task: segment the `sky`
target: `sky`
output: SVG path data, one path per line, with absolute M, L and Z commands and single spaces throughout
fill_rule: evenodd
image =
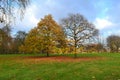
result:
M 37 26 L 37 24 L 45 15 L 50 14 L 53 16 L 54 20 L 58 22 L 59 23 L 61 19 L 66 17 L 71 13 L 75 14 L 78 13 L 84 16 L 88 21 L 93 23 L 99 31 L 101 36 L 106 37 L 112 34 L 115 34 L 120 35 L 120 4 L 120 0 L 32 0 L 30 5 L 27 7 L 26 12 L 22 21 L 17 20 L 13 28 L 13 32 L 15 33 L 15 32 L 20 30 L 28 32 L 29 31 L 33 28 Z

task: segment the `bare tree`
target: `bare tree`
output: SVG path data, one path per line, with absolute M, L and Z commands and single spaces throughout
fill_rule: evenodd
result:
M 112 35 L 108 36 L 107 40 L 107 44 L 111 51 L 112 52 L 118 52 L 120 47 L 120 36 L 116 35 Z
M 98 30 L 94 28 L 96 27 L 91 23 L 86 20 L 82 15 L 78 14 L 70 14 L 68 17 L 61 20 L 61 24 L 63 27 L 67 36 L 67 38 L 73 42 L 72 45 L 74 46 L 75 56 L 76 58 L 77 56 L 77 55 L 76 51 L 79 46 L 86 42 L 88 42 L 88 40 L 92 39 L 94 35 L 95 37 L 98 33 Z
M 97 53 L 104 52 L 106 51 L 106 46 L 105 39 L 102 34 L 99 34 L 96 39 L 97 43 L 96 44 L 96 50 L 99 52 Z
M 29 4 L 29 0 L 0 0 L 0 23 L 8 24 L 12 23 L 10 22 L 13 21 L 15 17 L 16 13 L 15 15 L 16 12 L 18 16 L 18 11 L 20 13 L 20 17 L 22 18 L 25 10 L 28 4 Z
M 24 44 L 24 41 L 27 35 L 28 34 L 24 31 L 18 31 L 15 36 L 14 41 L 14 52 L 18 53 L 19 51 L 19 47 Z

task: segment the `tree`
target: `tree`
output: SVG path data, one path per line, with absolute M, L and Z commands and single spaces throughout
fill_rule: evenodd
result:
M 107 40 L 107 44 L 111 51 L 112 52 L 118 52 L 120 47 L 120 36 L 115 35 L 112 35 L 108 36 Z
M 65 45 L 62 45 L 65 40 L 64 35 L 64 33 L 61 26 L 56 23 L 53 19 L 51 15 L 48 15 L 46 16 L 42 19 L 41 20 L 38 24 L 37 27 L 36 27 L 29 32 L 25 40 L 25 45 L 20 48 L 25 49 L 27 50 L 24 50 L 32 53 L 46 53 L 48 57 L 49 55 L 49 54 L 53 52 L 54 48 L 56 47 L 60 48 L 64 46 Z
M 10 35 L 8 35 L 9 31 L 9 27 L 5 26 L 7 27 L 5 27 L 1 29 L 0 30 L 0 52 L 3 53 L 10 53 L 12 49 L 12 39 Z
M 2 48 L 4 48 L 4 51 L 8 53 L 9 52 L 11 51 L 7 51 L 11 49 L 12 49 L 13 43 L 13 42 L 12 38 L 10 34 L 11 30 L 11 24 L 14 20 L 14 18 L 15 20 L 17 16 L 18 18 L 18 13 L 21 20 L 22 19 L 25 11 L 26 9 L 26 8 L 30 2 L 30 0 L 0 0 L 0 24 L 1 26 L 0 27 L 2 28 L 0 32 L 1 37 L 2 41 L 1 39 L 2 43 Z
M 103 44 L 99 43 L 95 43 L 93 44 L 89 44 L 85 46 L 85 48 L 87 52 L 99 52 L 97 53 L 105 51 Z
M 77 56 L 76 51 L 78 47 L 84 43 L 85 43 L 86 40 L 90 40 L 91 39 L 98 34 L 98 30 L 94 28 L 96 27 L 91 23 L 86 20 L 82 15 L 78 14 L 70 14 L 68 17 L 61 20 L 61 24 L 63 27 L 68 39 L 72 41 L 72 45 L 74 46 L 75 56 L 76 57 Z
M 15 36 L 14 41 L 14 52 L 19 52 L 19 47 L 24 44 L 24 41 L 27 35 L 28 34 L 24 31 L 18 31 Z
M 105 47 L 106 48 L 105 42 L 103 36 L 102 38 L 102 34 L 100 35 L 99 33 L 99 36 L 97 36 L 96 40 L 97 38 L 96 49 L 98 52 L 98 53 L 101 52 L 105 52 L 106 51 Z
M 25 39 L 27 35 L 28 34 L 24 31 L 18 31 L 15 38 L 16 41 L 20 42 L 20 44 L 23 44 Z
M 0 0 L 0 23 L 9 24 L 10 24 L 13 19 L 14 19 L 16 14 L 15 14 L 16 12 L 18 16 L 18 12 L 20 13 L 21 17 L 22 18 L 25 10 L 30 1 L 28 0 Z M 17 9 L 18 11 L 16 11 Z

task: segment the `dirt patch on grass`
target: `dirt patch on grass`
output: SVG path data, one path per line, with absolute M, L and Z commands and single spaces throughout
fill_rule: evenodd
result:
M 45 61 L 49 62 L 53 61 L 58 62 L 73 62 L 86 61 L 99 60 L 104 60 L 106 58 L 100 57 L 76 57 L 78 58 L 64 56 L 56 56 L 52 57 L 28 57 L 24 59 L 39 61 Z

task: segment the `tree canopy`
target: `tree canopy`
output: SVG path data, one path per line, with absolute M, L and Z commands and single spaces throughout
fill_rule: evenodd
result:
M 0 30 L 0 53 L 10 53 L 12 49 L 12 40 L 11 42 L 12 39 L 10 35 L 8 35 L 8 30 L 7 32 L 8 28 L 3 28 L 1 29 Z
M 108 36 L 107 40 L 107 44 L 111 51 L 112 52 L 118 52 L 120 47 L 120 36 L 115 35 L 112 35 Z
M 37 27 L 36 27 L 29 32 L 28 35 L 25 40 L 25 45 L 20 47 L 23 49 L 27 49 L 24 51 L 27 51 L 33 53 L 46 53 L 48 57 L 49 55 L 49 53 L 53 53 L 55 51 L 53 51 L 56 46 L 57 48 L 60 44 L 60 47 L 65 40 L 64 32 L 63 31 L 61 26 L 56 23 L 53 19 L 51 15 L 47 15 L 42 19 L 41 20 L 38 24 Z M 22 48 L 23 47 L 25 48 Z
M 61 21 L 61 25 L 62 25 L 67 36 L 68 40 L 70 40 L 72 45 L 74 46 L 75 50 L 75 57 L 76 55 L 76 48 L 77 48 L 81 45 L 85 43 L 87 39 L 87 43 L 89 39 L 90 40 L 91 39 L 98 34 L 98 31 L 93 24 L 87 21 L 84 16 L 83 16 L 79 14 L 70 14 L 67 18 L 63 18 Z

